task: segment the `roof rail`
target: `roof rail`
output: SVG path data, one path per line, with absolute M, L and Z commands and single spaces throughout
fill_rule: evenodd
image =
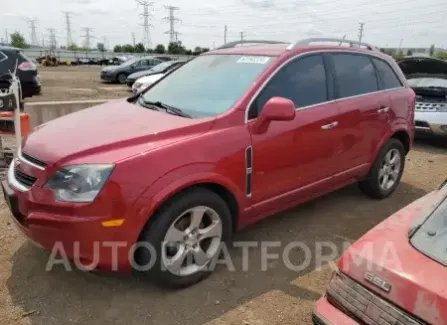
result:
M 331 42 L 338 43 L 340 47 L 341 43 L 349 43 L 351 47 L 355 44 L 363 46 L 369 49 L 370 50 L 377 51 L 376 47 L 367 43 L 357 41 L 353 40 L 348 40 L 344 38 L 307 38 L 309 39 L 304 39 L 296 42 L 296 43 L 291 45 L 288 49 L 295 49 L 297 48 L 311 45 L 311 43 L 320 42 Z
M 231 48 L 233 48 L 237 46 L 237 45 L 246 44 L 290 44 L 290 42 L 275 41 L 263 40 L 244 40 L 240 41 L 235 41 L 227 43 L 215 49 L 216 50 Z

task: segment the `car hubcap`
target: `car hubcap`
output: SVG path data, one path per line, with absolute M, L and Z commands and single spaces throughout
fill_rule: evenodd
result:
M 398 181 L 399 175 L 401 171 L 401 157 L 400 152 L 396 149 L 391 149 L 385 156 L 382 162 L 381 167 L 379 171 L 379 184 L 382 190 L 388 190 L 393 187 L 394 184 Z
M 119 78 L 119 82 L 121 83 L 125 83 L 126 79 L 126 76 L 122 75 L 120 75 Z
M 165 268 L 170 272 L 176 275 L 184 276 L 193 274 L 204 269 L 215 256 L 218 252 L 222 237 L 222 223 L 220 217 L 213 209 L 203 206 L 198 206 L 184 212 L 172 223 L 165 236 L 162 248 L 162 261 Z

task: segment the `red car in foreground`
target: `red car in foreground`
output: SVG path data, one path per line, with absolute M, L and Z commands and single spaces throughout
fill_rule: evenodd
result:
M 195 283 L 210 274 L 213 259 L 219 256 L 221 243 L 230 240 L 233 231 L 280 211 L 358 181 L 362 190 L 376 198 L 384 198 L 390 195 L 399 183 L 404 168 L 405 156 L 411 148 L 414 134 L 414 114 L 415 96 L 396 63 L 388 56 L 369 45 L 353 41 L 326 39 L 311 39 L 292 44 L 266 41 L 243 46 L 236 42 L 197 57 L 156 82 L 143 93 L 126 100 L 117 100 L 71 114 L 37 127 L 24 141 L 17 159 L 10 166 L 7 182 L 1 184 L 17 225 L 30 238 L 50 251 L 60 242 L 69 257 L 99 268 L 126 271 L 135 268 L 134 259 L 161 285 L 180 287 Z M 356 44 L 352 46 L 314 45 L 317 41 Z
M 440 325 L 447 324 L 447 285 L 444 280 L 447 263 L 446 233 L 447 217 L 447 186 L 445 181 L 443 186 L 399 211 L 367 233 L 351 246 L 339 261 L 339 270 L 334 273 L 327 287 L 326 295 L 318 301 L 314 310 L 313 321 L 316 325 L 393 324 L 413 325 L 426 324 Z

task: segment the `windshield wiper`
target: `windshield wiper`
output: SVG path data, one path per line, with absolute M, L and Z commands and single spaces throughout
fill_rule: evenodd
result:
M 138 95 L 137 102 L 142 106 L 149 109 L 156 110 L 158 111 L 157 107 L 150 102 L 145 101 L 143 97 L 139 94 L 136 95 Z
M 180 109 L 179 108 L 168 105 L 160 101 L 150 102 L 152 101 L 145 101 L 143 98 L 144 103 L 148 105 L 152 105 L 157 107 L 162 108 L 166 110 L 166 112 L 176 115 L 188 118 L 192 118 L 192 116 Z

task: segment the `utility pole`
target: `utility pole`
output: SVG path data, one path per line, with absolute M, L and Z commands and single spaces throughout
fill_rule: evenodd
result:
M 170 35 L 170 43 L 172 43 L 177 42 L 179 33 L 175 31 L 175 22 L 180 22 L 181 20 L 175 17 L 174 12 L 177 10 L 179 10 L 179 8 L 174 6 L 165 6 L 165 8 L 169 10 L 169 16 L 163 19 L 169 21 L 170 26 L 170 30 L 164 33 Z
M 48 28 L 47 30 L 49 33 L 49 45 L 51 50 L 54 50 L 57 46 L 56 42 L 56 38 L 55 33 L 57 31 L 53 28 Z
M 36 31 L 36 26 L 37 20 L 35 19 L 28 19 L 28 21 L 30 25 L 30 31 L 31 45 L 36 46 L 38 46 L 38 43 Z
M 240 32 L 240 38 L 242 42 L 244 38 L 244 32 Z
M 224 44 L 228 43 L 227 42 L 227 25 L 225 25 L 224 28 Z
M 358 36 L 359 38 L 359 42 L 363 42 L 362 41 L 363 36 L 364 28 L 365 23 L 361 22 L 359 24 L 359 32 Z
M 86 33 L 81 37 L 85 38 L 84 45 L 84 47 L 88 50 L 90 50 L 91 43 L 90 42 L 93 37 L 90 33 L 91 33 L 93 29 L 88 27 L 85 27 L 81 29 Z
M 153 2 L 149 2 L 148 0 L 136 0 L 136 1 L 139 5 L 143 6 L 143 13 L 139 15 L 143 17 L 143 23 L 142 25 L 144 29 L 143 38 L 143 44 L 146 49 L 148 49 L 151 47 L 150 28 L 152 26 L 149 22 L 150 15 L 149 10 L 149 8 L 153 6 Z
M 133 43 L 134 49 L 136 45 L 135 34 L 133 31 L 132 34 Z
M 5 44 L 9 44 L 8 34 L 8 30 L 6 28 L 5 30 Z
M 61 12 L 65 14 L 66 28 L 66 44 L 67 48 L 71 45 L 73 44 L 72 36 L 70 15 L 73 14 L 70 12 Z
M 104 46 L 104 50 L 107 50 L 108 46 L 107 42 L 108 43 L 107 37 L 104 36 L 103 39 Z

